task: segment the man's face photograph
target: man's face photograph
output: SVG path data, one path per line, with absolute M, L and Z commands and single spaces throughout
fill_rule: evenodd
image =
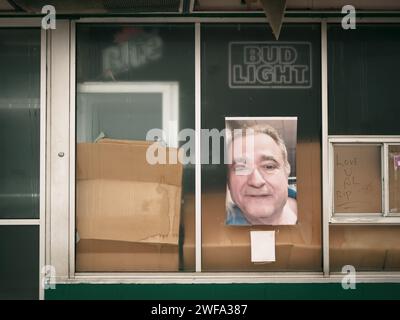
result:
M 273 134 L 260 130 L 252 131 L 242 130 L 242 133 L 233 135 L 227 144 L 227 150 L 229 157 L 227 184 L 227 224 L 236 225 L 294 225 L 297 221 L 297 203 L 295 198 L 289 197 L 290 186 L 288 182 L 290 171 L 286 147 L 283 140 L 279 136 L 278 132 L 274 128 L 269 127 Z
M 247 219 L 253 224 L 268 224 L 268 221 L 273 221 L 276 215 L 281 214 L 288 197 L 288 173 L 286 170 L 283 157 L 282 152 L 274 140 L 269 136 L 265 134 L 256 134 L 243 137 L 235 138 L 231 144 L 231 148 L 233 149 L 242 147 L 244 157 L 234 157 L 229 168 L 229 187 L 232 199 L 235 203 L 245 214 Z M 245 153 L 246 146 L 251 143 L 249 139 L 254 139 L 254 152 Z M 242 152 L 234 152 L 239 154 Z

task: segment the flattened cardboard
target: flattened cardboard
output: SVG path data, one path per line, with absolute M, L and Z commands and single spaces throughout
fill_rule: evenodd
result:
M 178 271 L 179 264 L 178 253 L 178 246 L 174 245 L 135 243 L 131 242 L 109 241 L 97 240 L 81 240 L 77 245 L 76 270 L 80 272 L 121 272 L 144 271 Z
M 395 248 L 397 249 L 391 249 L 387 250 L 387 256 L 385 262 L 385 270 L 392 271 L 399 271 L 400 269 L 400 248 Z
M 99 143 L 81 143 L 77 145 L 77 180 L 85 180 L 98 179 L 161 183 L 180 187 L 182 182 L 182 164 L 157 164 L 153 165 L 149 164 L 146 158 L 147 149 L 151 143 L 139 142 L 136 141 L 123 143 L 120 141 L 113 143 L 108 140 L 104 142 L 101 139 Z M 169 154 L 169 150 L 175 148 L 168 148 L 167 154 Z
M 340 213 L 378 213 L 382 211 L 381 180 L 381 151 L 379 146 L 335 146 L 334 151 L 334 200 L 335 212 Z
M 400 270 L 400 244 L 399 240 L 400 226 L 373 226 L 363 225 L 355 226 L 337 225 L 330 227 L 330 261 L 332 271 L 340 271 L 344 265 L 353 265 L 357 271 L 365 271 Z
M 171 185 L 143 182 L 95 179 L 97 180 L 80 180 L 77 185 L 77 211 L 79 216 L 77 225 L 81 239 L 91 239 L 159 243 L 177 244 L 179 235 L 179 217 L 181 189 Z
M 77 194 L 76 198 L 77 228 L 80 240 L 77 245 L 77 271 L 178 271 L 179 263 L 178 253 L 182 174 L 183 168 L 181 164 L 149 164 L 146 159 L 146 150 L 152 142 L 103 139 L 96 143 L 83 143 L 77 145 Z M 177 150 L 166 148 L 166 152 L 177 152 Z

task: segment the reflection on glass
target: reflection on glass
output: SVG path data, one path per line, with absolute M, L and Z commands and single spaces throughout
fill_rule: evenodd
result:
M 269 226 L 265 225 L 249 226 L 236 226 L 226 225 L 226 213 L 227 169 L 225 164 L 202 164 L 202 270 L 210 272 L 219 271 L 318 271 L 322 269 L 321 256 L 321 182 L 320 130 L 321 126 L 320 89 L 320 27 L 316 25 L 287 25 L 283 27 L 279 41 L 274 40 L 272 33 L 265 24 L 204 24 L 202 28 L 202 128 L 222 130 L 226 128 L 224 119 L 234 117 L 298 117 L 297 130 L 296 158 L 290 156 L 288 161 L 293 161 L 293 172 L 296 177 L 298 213 L 298 223 L 294 225 Z M 252 246 L 250 231 L 275 231 L 275 241 L 271 244 L 275 249 L 275 262 L 257 263 L 251 260 L 252 249 L 266 249 L 264 245 Z M 213 143 L 208 141 L 203 137 L 202 145 L 213 147 Z M 220 154 L 224 154 L 224 142 L 221 138 Z
M 328 135 L 400 135 L 400 128 L 398 121 L 400 114 L 400 108 L 398 108 L 398 76 L 400 72 L 400 44 L 399 40 L 400 24 L 363 24 L 357 24 L 357 29 L 348 32 L 339 24 L 328 24 L 327 30 L 329 63 L 328 64 L 329 101 L 328 116 Z
M 178 141 L 178 130 L 194 127 L 194 67 L 194 29 L 192 25 L 167 26 L 145 25 L 109 25 L 105 26 L 81 26 L 78 30 L 77 63 L 77 145 L 76 226 L 79 239 L 76 248 L 76 271 L 116 271 L 193 271 L 193 268 L 184 266 L 185 255 L 193 255 L 194 247 L 186 251 L 183 246 L 194 242 L 194 225 L 185 224 L 186 217 L 194 215 L 194 179 L 193 168 L 179 164 L 150 164 L 147 157 L 149 148 L 156 139 L 161 150 L 171 156 L 186 141 Z
M 0 163 L 0 218 L 11 219 L 30 219 L 39 217 L 39 189 L 40 129 L 40 29 L 0 29 L 0 146 L 1 150 Z
M 400 213 L 400 145 L 390 145 L 389 148 L 388 166 L 389 168 L 389 213 Z
M 39 267 L 39 225 L 32 226 L 22 225 L 18 226 L 14 225 L 0 226 L 0 300 L 34 300 L 39 299 L 39 276 L 40 272 Z

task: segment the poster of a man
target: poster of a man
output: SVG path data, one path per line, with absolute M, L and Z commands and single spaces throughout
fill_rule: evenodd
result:
M 297 117 L 279 117 L 247 118 L 226 118 L 226 151 L 228 156 L 226 209 L 227 213 L 226 225 L 293 225 L 297 223 L 297 212 L 295 166 L 295 155 L 297 135 Z

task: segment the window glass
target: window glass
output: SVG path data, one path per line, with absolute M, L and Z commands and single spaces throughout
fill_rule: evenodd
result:
M 0 164 L 0 219 L 31 219 L 39 217 L 39 208 L 40 128 L 40 29 L 4 29 L 0 28 L 0 145 L 1 149 Z
M 328 28 L 328 62 L 329 108 L 329 135 L 400 135 L 400 127 L 397 122 L 400 117 L 400 108 L 398 108 L 398 75 L 400 71 L 400 44 L 398 40 L 400 29 L 400 24 L 357 24 L 357 30 L 344 30 L 340 25 L 330 24 Z
M 329 108 L 328 113 L 329 135 L 400 135 L 400 128 L 397 121 L 400 117 L 400 110 L 397 106 L 398 76 L 400 69 L 399 55 L 400 47 L 398 36 L 400 28 L 399 24 L 358 24 L 357 29 L 350 32 L 335 24 L 329 24 L 328 29 L 328 62 Z M 357 271 L 392 271 L 400 269 L 398 237 L 399 230 L 398 226 L 330 225 L 330 267 L 333 272 L 341 272 L 344 265 L 353 265 Z M 381 160 L 380 151 L 365 146 L 363 153 L 356 152 L 368 161 L 363 166 L 369 172 L 358 177 L 371 181 L 371 187 L 376 189 L 375 193 L 360 190 L 356 198 L 363 201 L 348 210 L 372 212 L 381 207 Z M 389 146 L 389 213 L 396 214 L 398 206 L 396 197 L 398 190 L 396 180 L 394 156 L 398 150 L 396 146 Z M 344 201 L 342 192 L 334 195 L 335 209 Z M 356 150 L 351 146 L 346 150 L 335 150 L 335 156 L 339 152 L 354 155 Z M 357 190 L 357 184 L 346 185 L 347 191 Z M 338 191 L 343 191 L 346 186 L 342 185 Z M 334 176 L 338 174 L 335 163 Z M 349 174 L 352 166 L 348 165 L 347 169 Z M 339 165 L 343 177 L 344 169 Z M 367 193 L 370 198 L 365 202 Z M 339 186 L 335 180 L 335 189 Z
M 187 256 L 194 256 L 194 247 L 183 251 L 184 242 L 194 242 L 194 224 L 187 223 L 194 215 L 194 164 L 177 162 L 171 160 L 177 149 L 190 140 L 190 136 L 178 135 L 182 129 L 194 129 L 194 26 L 189 24 L 169 25 L 130 25 L 91 25 L 79 26 L 77 32 L 77 111 L 76 216 L 77 226 L 76 267 L 77 272 L 104 271 L 124 272 L 137 271 L 194 271 L 193 267 L 183 264 Z M 148 154 L 156 156 L 155 163 L 149 160 Z M 157 146 L 157 152 L 152 152 L 150 146 Z M 156 134 L 148 135 L 152 129 L 157 129 Z
M 321 123 L 320 36 L 320 25 L 304 25 L 284 24 L 279 41 L 275 40 L 267 24 L 208 24 L 202 26 L 201 34 L 202 44 L 202 128 L 210 131 L 214 129 L 219 133 L 226 128 L 226 117 L 247 117 L 247 121 L 259 121 L 254 117 L 289 117 L 297 119 L 297 143 L 293 141 L 296 148 L 287 151 L 290 156 L 295 149 L 296 161 L 292 166 L 294 175 L 289 183 L 286 179 L 285 183 L 296 185 L 297 195 L 290 195 L 289 189 L 284 192 L 297 202 L 297 223 L 293 225 L 263 225 L 245 226 L 229 225 L 226 218 L 227 168 L 221 156 L 219 163 L 212 162 L 212 154 L 216 148 L 207 136 L 202 136 L 202 267 L 205 271 L 320 271 L 322 267 L 321 242 Z M 257 253 L 268 248 L 268 254 L 274 251 L 275 257 L 267 263 L 258 263 Z M 220 154 L 224 155 L 224 139 L 220 139 Z M 204 159 L 204 150 L 209 150 L 209 157 Z M 295 129 L 289 137 L 295 137 Z
M 14 300 L 27 299 L 31 300 L 39 298 L 39 226 L 0 226 L 0 299 L 10 299 Z

